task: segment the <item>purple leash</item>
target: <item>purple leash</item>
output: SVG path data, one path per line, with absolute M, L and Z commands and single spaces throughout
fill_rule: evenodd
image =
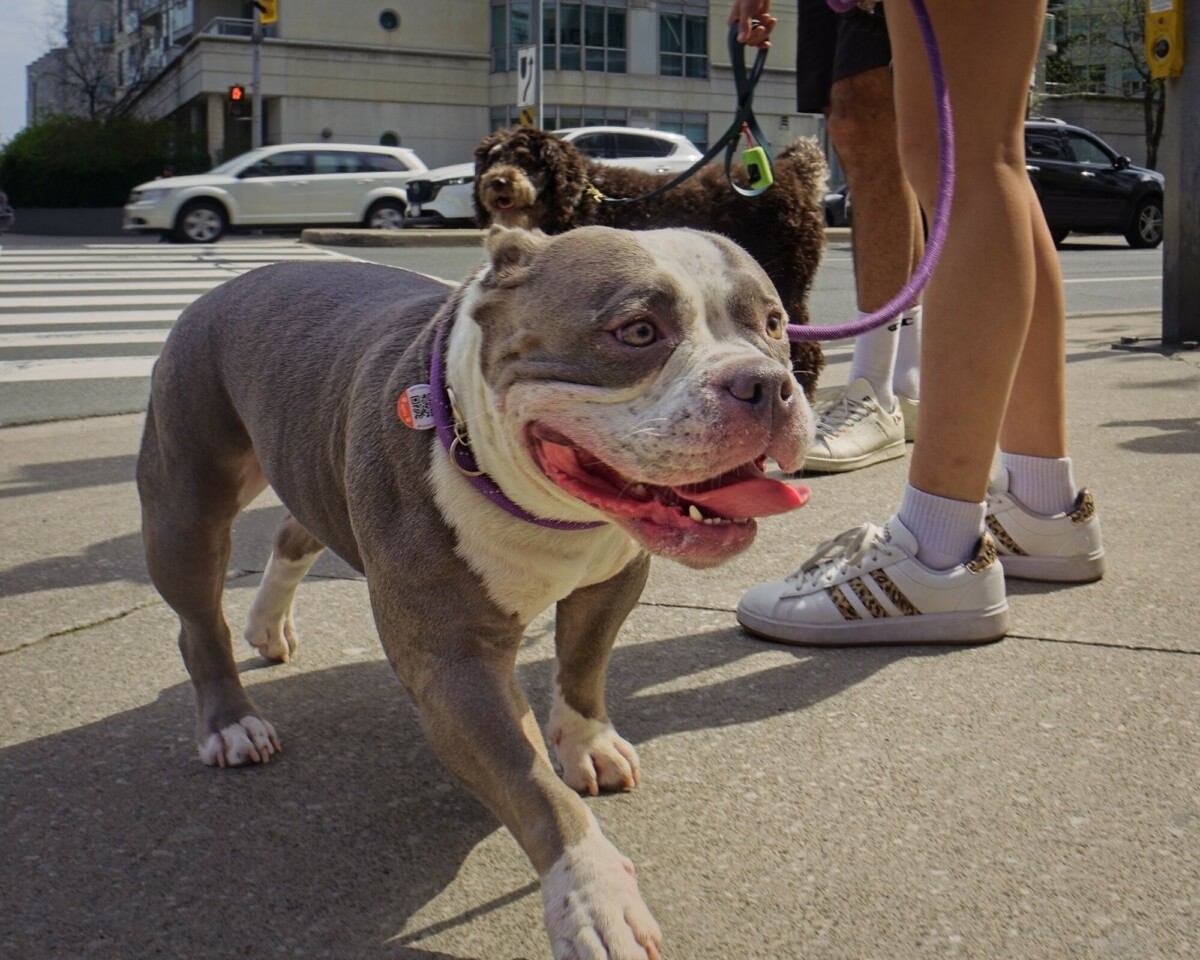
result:
M 942 250 L 948 226 L 955 181 L 953 120 L 949 95 L 938 45 L 924 0 L 911 0 L 921 32 L 929 62 L 938 115 L 939 149 L 939 182 L 936 208 L 924 253 L 907 284 L 886 304 L 866 317 L 840 325 L 806 326 L 789 324 L 787 328 L 788 338 L 793 341 L 821 341 L 854 337 L 893 321 L 901 311 L 913 305 L 934 271 Z M 858 5 L 856 0 L 827 0 L 829 7 L 842 14 Z
M 454 414 L 444 380 L 443 347 L 453 318 L 447 314 L 436 332 L 431 357 L 430 386 L 430 402 L 436 431 L 452 462 L 480 493 L 494 504 L 519 519 L 545 528 L 568 531 L 593 529 L 606 525 L 605 521 L 578 522 L 549 519 L 533 515 L 511 500 L 488 475 L 479 468 L 470 449 L 456 431 Z

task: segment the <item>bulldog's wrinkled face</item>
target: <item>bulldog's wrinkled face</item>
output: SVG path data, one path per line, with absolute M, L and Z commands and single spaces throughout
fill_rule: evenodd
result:
M 808 491 L 766 477 L 762 470 L 769 457 L 787 471 L 799 469 L 812 436 L 812 413 L 790 370 L 785 314 L 773 286 L 758 265 L 736 245 L 718 236 L 689 230 L 625 231 L 589 226 L 554 237 L 493 227 L 487 243 L 492 262 L 472 314 L 483 331 L 480 364 L 494 401 L 499 432 L 510 456 L 526 465 L 531 478 L 594 506 L 633 535 L 646 549 L 697 567 L 715 564 L 747 547 L 756 533 L 755 518 L 802 506 Z

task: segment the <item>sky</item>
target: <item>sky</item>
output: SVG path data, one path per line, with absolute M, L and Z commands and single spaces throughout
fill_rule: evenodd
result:
M 53 22 L 62 20 L 66 0 L 2 0 L 3 26 L 0 30 L 0 144 L 8 140 L 25 126 L 26 110 L 26 66 L 50 49 L 53 36 Z

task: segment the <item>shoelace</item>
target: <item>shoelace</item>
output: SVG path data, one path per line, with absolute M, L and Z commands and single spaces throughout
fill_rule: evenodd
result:
M 872 413 L 876 405 L 852 398 L 847 394 L 842 394 L 840 398 L 821 409 L 816 426 L 816 433 L 820 438 L 836 436 L 848 426 L 860 422 Z
M 883 529 L 876 524 L 868 523 L 850 529 L 835 537 L 820 544 L 812 556 L 787 579 L 796 581 L 799 589 L 815 587 L 824 579 L 829 579 L 852 567 L 861 567 L 873 561 L 876 555 L 883 545 L 882 539 Z

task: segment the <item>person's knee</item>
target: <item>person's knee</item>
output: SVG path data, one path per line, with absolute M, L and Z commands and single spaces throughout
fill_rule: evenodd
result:
M 890 79 L 886 69 L 881 68 L 839 80 L 832 88 L 830 109 L 827 120 L 829 136 L 844 166 L 855 171 L 881 167 L 897 167 L 896 122 Z
M 1014 183 L 1021 187 L 1027 179 L 1023 145 L 1020 139 L 1008 138 L 998 145 L 994 136 L 988 139 L 956 131 L 955 158 L 956 183 L 973 185 L 980 190 L 1006 189 Z M 940 145 L 936 133 L 901 129 L 899 137 L 899 153 L 905 174 L 925 209 L 932 209 L 940 183 Z
M 898 146 L 901 165 L 906 177 L 916 193 L 923 206 L 929 209 L 929 204 L 935 199 L 939 173 L 939 143 L 937 138 L 928 136 L 924 131 L 916 131 L 909 129 L 901 129 L 898 139 Z

